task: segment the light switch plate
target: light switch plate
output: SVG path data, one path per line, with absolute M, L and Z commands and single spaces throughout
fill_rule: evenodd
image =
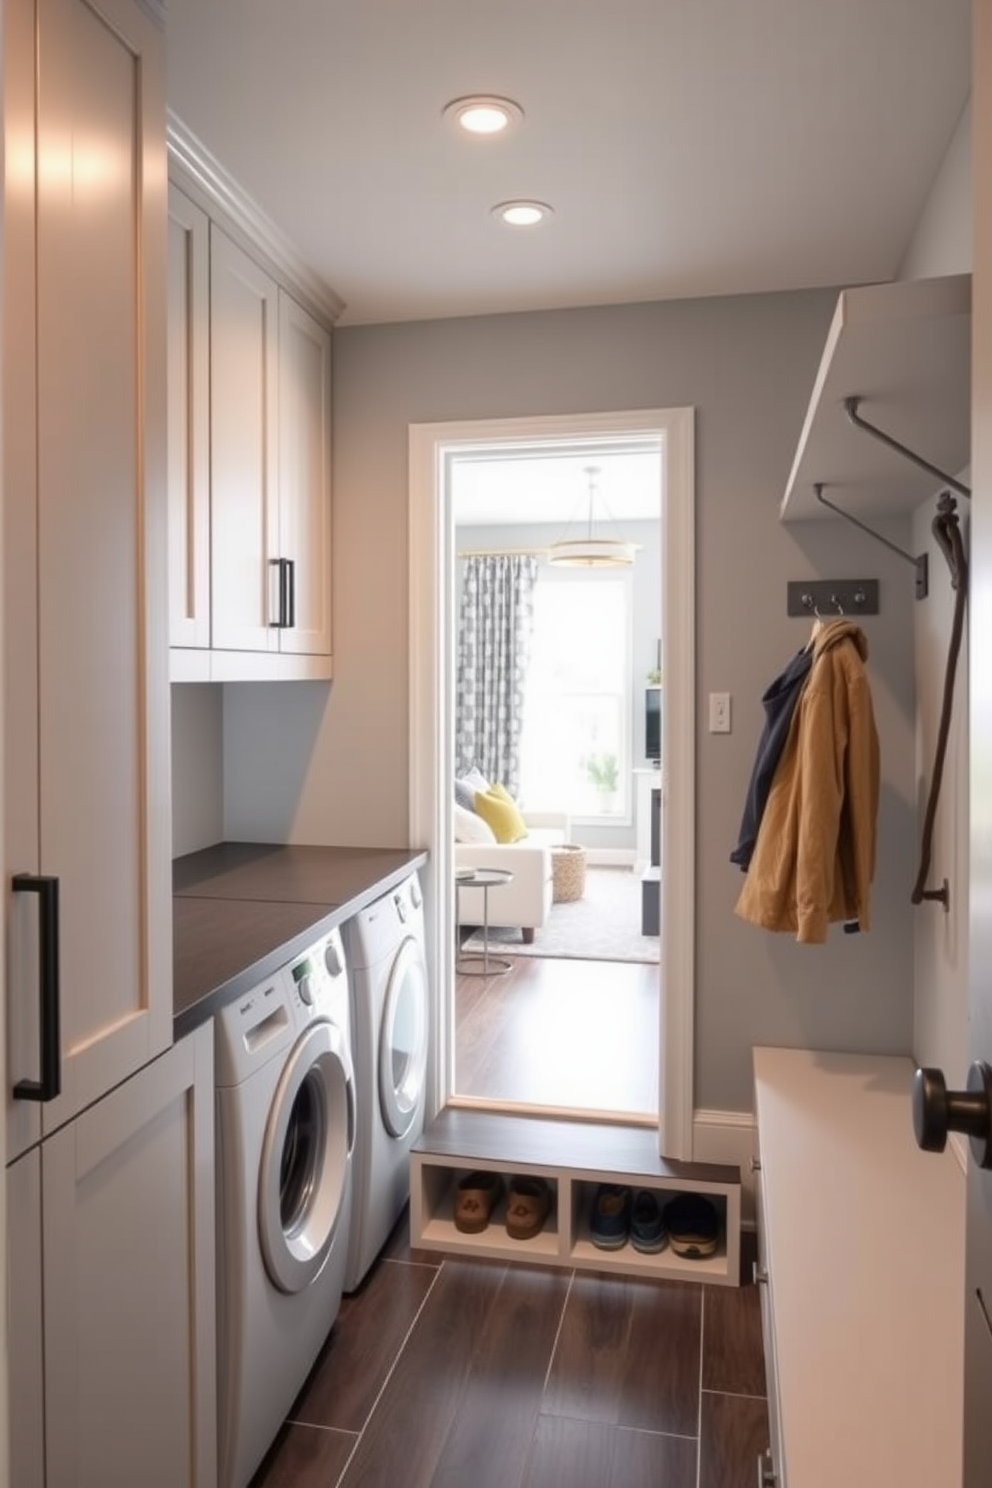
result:
M 731 733 L 731 695 L 726 692 L 714 692 L 709 694 L 709 732 L 714 733 Z

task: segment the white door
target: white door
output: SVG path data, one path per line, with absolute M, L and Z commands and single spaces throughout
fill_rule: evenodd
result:
M 329 655 L 331 651 L 331 509 L 330 476 L 331 450 L 330 414 L 331 340 L 329 332 L 282 290 L 279 296 L 279 557 L 288 567 L 290 623 L 279 631 L 281 652 L 308 655 Z
M 274 281 L 213 224 L 210 231 L 211 376 L 211 566 L 212 644 L 215 649 L 259 651 L 278 650 L 278 527 L 277 495 L 278 463 L 276 416 L 278 364 L 278 288 Z

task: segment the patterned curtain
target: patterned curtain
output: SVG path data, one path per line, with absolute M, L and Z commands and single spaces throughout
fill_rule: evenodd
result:
M 474 765 L 492 782 L 501 782 L 514 797 L 519 789 L 520 767 L 519 750 L 525 677 L 529 661 L 533 626 L 533 596 L 537 575 L 537 560 L 534 556 L 490 555 L 466 559 L 461 603 L 456 680 L 456 726 L 455 757 L 456 775 L 464 775 Z

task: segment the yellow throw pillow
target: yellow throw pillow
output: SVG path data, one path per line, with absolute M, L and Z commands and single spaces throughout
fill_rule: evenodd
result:
M 491 828 L 498 843 L 506 844 L 516 842 L 527 836 L 527 826 L 514 800 L 501 784 L 496 783 L 487 790 L 475 793 L 475 810 Z

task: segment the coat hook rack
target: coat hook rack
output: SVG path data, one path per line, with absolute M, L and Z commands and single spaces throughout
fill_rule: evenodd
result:
M 787 615 L 826 619 L 851 618 L 879 614 L 879 583 L 876 579 L 852 580 L 815 580 L 789 581 L 787 585 Z
M 918 600 L 926 598 L 928 593 L 928 554 L 924 553 L 917 556 L 910 554 L 870 526 L 823 495 L 823 483 L 814 483 L 813 492 L 817 501 L 851 524 L 857 527 L 913 565 L 916 572 L 915 596 Z

